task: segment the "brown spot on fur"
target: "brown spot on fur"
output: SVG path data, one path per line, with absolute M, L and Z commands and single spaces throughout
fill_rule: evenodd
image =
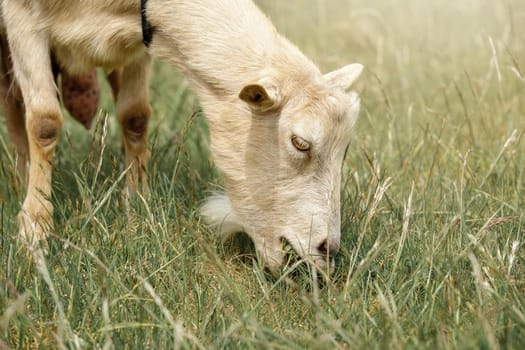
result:
M 128 117 L 123 124 L 123 129 L 126 134 L 132 142 L 136 142 L 146 133 L 148 124 L 148 120 L 149 118 L 145 115 L 133 115 L 135 116 Z
M 46 116 L 39 118 L 35 119 L 32 123 L 32 131 L 34 136 L 39 143 L 43 146 L 47 146 L 53 143 L 58 137 L 59 132 L 61 127 L 61 124 L 57 117 Z

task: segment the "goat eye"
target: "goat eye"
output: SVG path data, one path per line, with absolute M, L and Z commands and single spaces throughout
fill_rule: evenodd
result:
M 311 145 L 310 143 L 302 138 L 295 135 L 292 135 L 292 136 L 291 140 L 293 145 L 297 150 L 302 152 L 306 152 L 310 151 Z

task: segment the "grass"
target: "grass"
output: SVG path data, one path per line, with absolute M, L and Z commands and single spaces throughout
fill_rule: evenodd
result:
M 31 261 L 17 241 L 16 215 L 24 194 L 17 181 L 4 125 L 0 130 L 0 349 L 15 348 L 316 348 L 429 348 L 521 349 L 525 344 L 525 23 L 525 2 L 518 0 L 423 1 L 260 0 L 261 5 L 280 29 L 326 70 L 357 60 L 368 67 L 358 87 L 364 105 L 343 170 L 342 243 L 333 280 L 320 289 L 301 274 L 291 282 L 269 279 L 244 252 L 251 250 L 245 237 L 224 246 L 200 220 L 196 210 L 207 194 L 222 183 L 210 160 L 205 120 L 194 95 L 176 71 L 156 61 L 152 83 L 152 103 L 155 113 L 151 129 L 152 157 L 150 171 L 151 201 L 135 200 L 127 211 L 121 200 L 123 163 L 117 127 L 110 100 L 104 100 L 96 129 L 90 134 L 68 119 L 55 158 L 54 195 L 56 234 L 49 239 L 49 256 Z

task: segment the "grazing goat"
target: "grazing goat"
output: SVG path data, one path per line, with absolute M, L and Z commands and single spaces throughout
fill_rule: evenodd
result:
M 252 238 L 260 258 L 269 269 L 275 272 L 284 262 L 283 241 L 288 242 L 297 253 L 319 269 L 327 269 L 340 244 L 340 195 L 341 167 L 359 109 L 358 94 L 345 92 L 362 72 L 362 65 L 352 64 L 325 75 L 289 41 L 277 33 L 272 24 L 250 0 L 99 0 L 81 1 L 59 0 L 2 0 L 3 19 L 12 55 L 14 73 L 24 101 L 30 163 L 27 194 L 19 214 L 20 237 L 31 246 L 52 230 L 51 178 L 53 154 L 62 125 L 62 118 L 51 68 L 51 51 L 62 69 L 75 76 L 99 66 L 109 71 L 122 66 L 120 88 L 116 101 L 116 112 L 122 131 L 126 163 L 129 168 L 126 185 L 129 191 L 147 193 L 146 167 L 148 159 L 147 132 L 151 111 L 148 95 L 148 76 L 151 57 L 165 59 L 183 72 L 197 93 L 209 125 L 213 159 L 224 176 L 226 193 L 211 197 L 201 210 L 209 224 L 218 226 L 224 234 L 242 230 Z

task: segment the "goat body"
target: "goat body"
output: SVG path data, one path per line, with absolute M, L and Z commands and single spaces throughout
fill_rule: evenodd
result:
M 70 74 L 81 74 L 99 66 L 109 71 L 122 67 L 116 114 L 122 128 L 126 162 L 128 167 L 127 184 L 129 191 L 147 193 L 146 167 L 149 156 L 147 144 L 147 128 L 151 113 L 148 94 L 149 64 L 152 57 L 162 58 L 177 67 L 192 84 L 199 97 L 209 124 L 213 158 L 225 177 L 226 194 L 213 197 L 203 208 L 203 214 L 210 223 L 220 226 L 225 233 L 242 229 L 250 235 L 262 260 L 273 270 L 283 263 L 282 241 L 287 240 L 301 256 L 322 268 L 338 250 L 340 235 L 340 185 L 341 165 L 359 109 L 357 94 L 345 92 L 363 70 L 360 64 L 350 65 L 325 75 L 291 43 L 277 32 L 265 15 L 249 0 L 151 0 L 147 2 L 146 16 L 153 29 L 153 40 L 148 48 L 143 43 L 140 0 L 99 0 L 81 1 L 59 0 L 2 0 L 3 19 L 12 54 L 14 73 L 23 97 L 30 158 L 28 189 L 19 217 L 20 237 L 31 246 L 52 230 L 51 179 L 51 161 L 62 124 L 62 119 L 50 62 L 50 51 L 54 54 L 60 66 Z

